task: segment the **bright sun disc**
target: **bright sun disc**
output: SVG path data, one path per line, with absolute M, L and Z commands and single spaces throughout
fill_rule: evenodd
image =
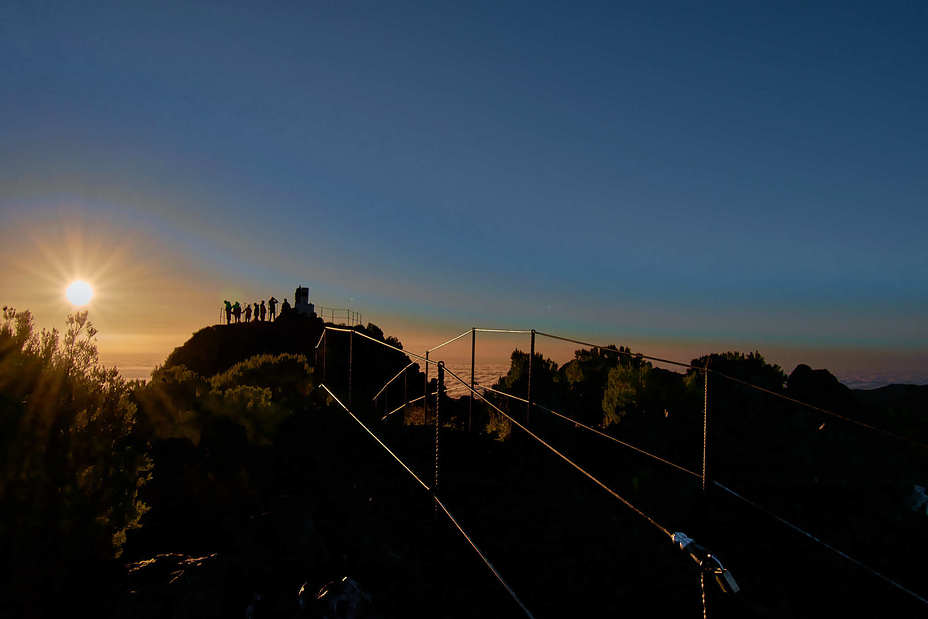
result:
M 90 284 L 82 280 L 75 280 L 66 288 L 66 297 L 71 304 L 75 306 L 83 306 L 89 303 L 93 296 L 93 290 Z

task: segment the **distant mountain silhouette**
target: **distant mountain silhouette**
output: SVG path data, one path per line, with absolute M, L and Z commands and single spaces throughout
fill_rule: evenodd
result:
M 875 408 L 916 410 L 928 408 L 928 385 L 900 384 L 893 384 L 873 389 L 858 389 L 854 390 L 855 395 L 862 401 Z
M 787 392 L 791 396 L 814 405 L 850 416 L 861 421 L 882 427 L 894 432 L 922 440 L 928 439 L 928 416 L 925 412 L 928 408 L 928 385 L 890 385 L 875 389 L 852 389 L 843 384 L 826 369 L 813 369 L 805 364 L 799 364 L 790 375 L 787 384 Z
M 880 419 L 891 426 L 897 428 L 901 426 L 902 430 L 911 432 L 913 437 L 918 437 L 922 440 L 928 440 L 928 385 L 898 384 L 894 384 L 874 389 L 853 390 L 854 395 L 864 405 L 880 414 Z

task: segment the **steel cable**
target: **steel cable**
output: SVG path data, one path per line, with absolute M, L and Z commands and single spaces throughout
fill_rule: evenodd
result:
M 387 413 L 381 418 L 381 422 L 385 420 L 392 415 L 409 405 L 419 401 L 426 397 L 423 395 L 410 400 L 396 408 Z
M 885 429 L 871 425 L 866 423 L 802 401 L 787 395 L 756 385 L 744 380 L 731 376 L 710 368 L 709 372 L 731 381 L 742 385 L 765 393 L 781 399 L 807 408 L 818 412 L 884 435 L 893 439 L 912 444 L 928 450 L 928 444 L 922 442 L 917 440 L 902 436 Z
M 536 331 L 536 335 L 544 336 L 553 339 L 559 340 L 615 353 L 619 355 L 626 356 L 632 358 L 639 358 L 681 367 L 692 369 L 701 369 L 690 364 L 632 352 L 621 351 L 611 346 L 602 346 L 574 339 L 538 331 Z
M 454 526 L 471 546 L 498 581 L 522 610 L 530 619 L 534 619 L 534 615 L 527 608 L 512 588 L 508 585 L 499 572 L 482 551 L 475 543 L 435 493 L 433 489 L 420 479 L 402 460 L 353 413 L 334 394 L 325 384 L 320 384 L 326 391 L 339 405 L 346 412 L 382 447 L 430 494 L 435 503 L 446 515 Z
M 672 540 L 673 536 L 671 531 L 659 523 L 652 517 L 613 490 L 578 464 L 519 422 L 496 406 L 450 370 L 446 366 L 445 371 L 497 412 L 526 433 L 531 437 L 565 461 L 578 471 L 628 507 L 634 512 L 645 519 Z
M 541 444 L 672 539 L 672 533 L 653 518 L 620 495 L 590 473 L 484 397 L 456 374 L 446 367 L 445 371 L 474 395 Z M 798 526 L 713 479 L 712 484 L 733 497 L 764 513 L 793 530 L 926 605 L 928 600 L 887 576 L 845 553 Z M 927 444 L 802 401 L 710 368 L 708 371 L 728 380 L 809 409 L 923 448 L 928 448 Z M 632 358 L 640 358 L 703 372 L 707 369 L 689 364 L 647 355 L 627 352 L 574 339 L 537 331 L 537 335 L 611 352 Z M 698 478 L 699 474 L 643 450 L 543 406 L 532 403 L 538 408 L 662 462 Z M 341 402 L 325 385 L 321 385 L 339 404 L 425 488 L 438 500 L 433 491 L 420 479 L 353 414 Z M 437 361 L 400 349 L 356 330 L 328 326 L 324 329 L 342 332 L 356 332 L 360 336 L 386 347 L 423 361 L 437 365 Z M 442 505 L 444 511 L 526 613 L 531 616 L 515 595 Z M 448 342 L 454 341 L 472 332 L 519 333 L 531 333 L 529 330 L 481 329 L 477 328 L 465 332 Z M 525 399 L 487 387 L 480 388 L 527 403 Z M 421 395 L 409 404 L 425 397 Z M 402 406 L 387 415 L 392 414 Z
M 725 492 L 757 510 L 766 514 L 792 530 L 802 535 L 871 574 L 928 606 L 928 598 L 918 594 L 907 588 L 896 581 L 826 542 L 814 535 L 759 504 L 717 481 L 713 480 L 712 484 Z
M 432 496 L 435 502 L 446 515 L 455 527 L 461 534 L 480 557 L 484 563 L 523 611 L 530 619 L 534 619 L 534 616 L 529 609 L 525 606 L 517 595 L 505 581 L 502 576 L 454 517 L 436 494 L 432 493 Z
M 840 414 L 830 410 L 810 404 L 792 397 L 754 384 L 710 368 L 708 372 L 742 385 L 795 404 L 881 434 L 891 438 L 917 446 L 924 449 L 928 449 L 928 444 Z M 694 370 L 705 373 L 705 368 L 686 363 L 628 351 L 621 351 L 611 346 L 604 346 L 539 331 L 534 331 L 538 335 L 614 353 L 631 358 L 639 358 Z M 325 330 L 353 333 L 379 344 L 425 362 L 437 365 L 437 362 L 420 355 L 393 346 L 354 329 L 325 326 Z M 516 333 L 531 333 L 531 330 L 486 329 L 476 328 L 475 332 Z M 469 331 L 456 337 L 462 337 Z
M 380 396 L 389 385 L 403 374 L 407 370 L 415 364 L 415 362 L 411 362 L 404 367 L 394 376 L 383 385 L 383 386 L 372 399 L 374 402 Z
M 454 342 L 462 338 L 467 335 L 471 334 L 472 331 L 469 328 L 468 330 L 428 350 L 430 353 L 436 350 Z
M 533 402 L 533 406 L 558 417 L 568 422 L 601 436 L 648 457 L 665 464 L 694 477 L 699 478 L 699 474 L 671 461 L 656 455 L 634 445 L 621 440 L 611 435 L 537 403 Z M 526 399 L 491 388 L 487 387 L 479 387 L 485 390 L 514 399 L 524 403 L 528 403 Z
M 839 414 L 827 409 L 810 404 L 792 397 L 729 375 L 709 367 L 708 372 L 739 384 L 824 414 L 884 435 L 894 439 L 928 449 L 928 444 L 897 434 L 885 429 Z M 538 331 L 535 331 L 537 335 L 611 352 L 631 358 L 639 358 L 694 370 L 705 373 L 706 369 L 695 365 L 643 354 L 622 351 L 610 346 L 602 346 L 583 341 Z

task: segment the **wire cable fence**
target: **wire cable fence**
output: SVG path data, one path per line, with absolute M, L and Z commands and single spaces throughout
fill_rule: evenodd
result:
M 711 484 L 736 499 L 754 509 L 763 513 L 797 533 L 820 545 L 859 568 L 880 579 L 900 591 L 927 605 L 928 599 L 906 587 L 895 580 L 825 541 L 801 527 L 755 501 L 748 498 L 716 480 L 712 480 Z M 670 466 L 695 478 L 699 478 L 700 474 L 679 465 L 619 439 L 567 416 L 561 414 L 536 403 L 532 403 L 535 407 L 555 415 L 581 428 Z M 484 387 L 483 390 L 524 403 L 529 401 L 526 399 L 491 388 Z
M 449 520 L 456 530 L 460 533 L 490 571 L 495 578 L 506 591 L 527 617 L 534 619 L 534 616 L 488 558 L 437 495 L 431 486 L 426 483 L 341 401 L 324 383 L 320 385 L 345 412 L 397 462 L 404 468 L 409 474 L 431 497 L 436 505 Z
M 928 606 L 928 598 L 919 594 L 904 586 L 892 578 L 883 574 L 874 568 L 853 557 L 790 521 L 717 481 L 713 479 L 712 484 L 716 487 L 754 509 L 763 513 L 795 532 L 805 537 L 815 543 L 827 549 L 838 556 L 927 606 Z
M 561 413 L 537 403 L 533 401 L 532 405 L 541 410 L 564 420 L 572 424 L 576 427 L 581 428 L 628 448 L 654 460 L 660 462 L 689 475 L 695 478 L 700 478 L 700 474 L 689 469 L 618 438 Z M 486 391 L 500 395 L 524 403 L 528 403 L 527 399 L 518 397 L 508 393 L 487 387 L 481 387 Z
M 534 331 L 537 335 L 557 340 L 576 344 L 630 358 L 643 359 L 699 372 L 708 373 L 749 388 L 800 406 L 810 410 L 836 418 L 894 439 L 928 449 L 928 444 L 861 421 L 833 411 L 749 382 L 714 369 L 645 354 L 619 350 L 613 345 L 603 346 L 575 339 L 539 331 Z
M 497 413 L 501 415 L 536 441 L 582 474 L 644 519 L 672 540 L 673 533 L 666 527 L 658 522 L 655 518 L 648 514 L 612 489 L 596 477 L 517 420 L 488 400 L 476 390 L 472 390 L 475 396 L 482 400 Z M 447 373 L 460 383 L 471 389 L 467 383 L 453 372 L 446 369 Z
M 326 327 L 327 331 L 350 332 L 424 363 L 426 373 L 430 365 L 441 366 L 444 373 L 452 377 L 468 395 L 471 401 L 480 400 L 492 410 L 609 494 L 676 543 L 674 533 L 652 516 L 618 493 L 514 417 L 491 402 L 484 394 L 494 394 L 526 405 L 526 423 L 531 409 L 541 410 L 579 428 L 627 448 L 653 460 L 664 464 L 701 481 L 703 490 L 712 487 L 776 521 L 928 607 L 928 599 L 890 577 L 823 540 L 803 527 L 721 482 L 709 478 L 708 464 L 709 434 L 709 376 L 717 376 L 729 382 L 821 414 L 846 422 L 855 427 L 921 448 L 928 447 L 925 443 L 778 392 L 706 366 L 701 367 L 688 363 L 618 349 L 614 346 L 602 346 L 581 340 L 532 330 L 472 328 L 427 350 L 424 356 L 397 347 L 353 329 Z M 678 464 L 640 447 L 611 435 L 579 420 L 533 401 L 531 377 L 535 335 L 613 353 L 625 358 L 651 361 L 687 369 L 704 377 L 703 469 L 701 473 Z M 472 351 L 472 376 L 470 383 L 440 362 L 429 357 L 429 353 L 462 339 L 469 334 L 473 337 L 482 333 L 532 334 L 532 352 L 529 357 L 529 380 L 527 397 L 522 397 L 492 387 L 477 385 L 473 377 L 474 355 Z M 386 419 L 415 401 L 439 398 L 443 388 L 441 384 L 438 393 L 433 393 L 429 399 L 424 395 L 409 401 L 385 414 L 381 419 Z M 396 380 L 416 363 L 411 360 L 375 394 L 374 401 Z M 436 415 L 436 471 L 437 475 L 437 438 L 438 424 Z

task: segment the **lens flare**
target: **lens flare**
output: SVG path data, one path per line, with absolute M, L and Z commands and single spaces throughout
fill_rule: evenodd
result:
M 65 294 L 69 302 L 76 307 L 85 306 L 90 302 L 93 296 L 93 289 L 90 284 L 82 280 L 76 280 L 67 286 Z

